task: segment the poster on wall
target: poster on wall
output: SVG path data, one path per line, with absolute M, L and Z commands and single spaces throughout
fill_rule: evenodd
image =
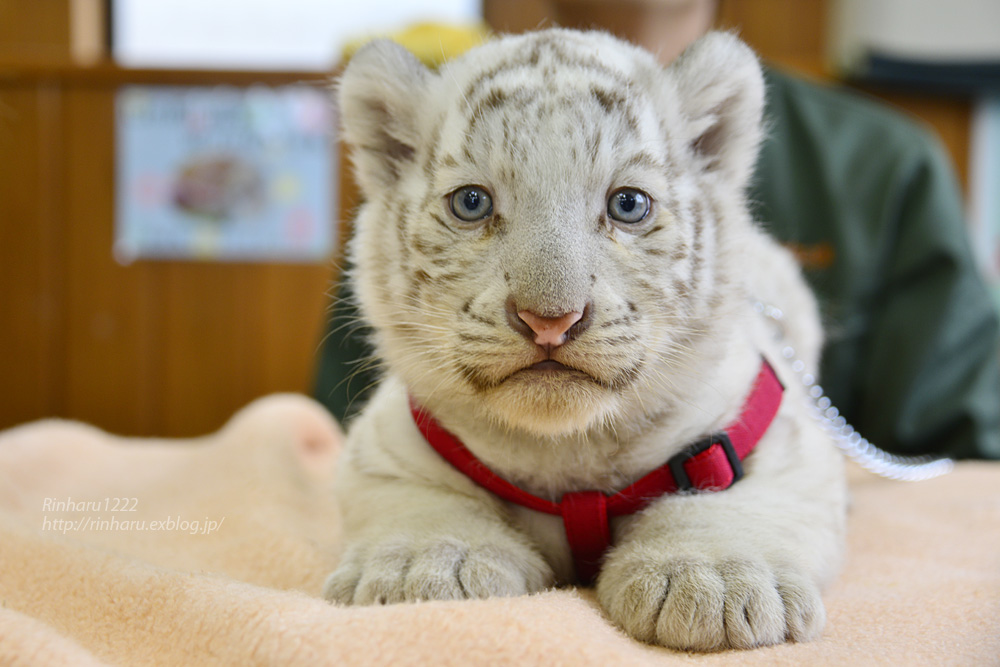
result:
M 330 105 L 323 90 L 304 86 L 234 88 L 226 87 L 127 86 L 118 91 L 116 102 L 116 211 L 114 253 L 119 262 L 129 263 L 139 259 L 305 262 L 324 261 L 331 255 L 335 241 L 334 207 L 335 185 Z

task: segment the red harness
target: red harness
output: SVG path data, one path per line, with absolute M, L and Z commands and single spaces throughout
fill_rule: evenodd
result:
M 561 516 L 574 560 L 577 577 L 582 583 L 591 583 L 598 573 L 602 556 L 610 545 L 609 517 L 631 514 L 644 508 L 661 495 L 692 490 L 715 491 L 727 489 L 743 476 L 742 460 L 752 451 L 773 420 L 780 405 L 784 389 L 768 362 L 764 361 L 738 419 L 728 428 L 690 446 L 628 487 L 610 496 L 598 491 L 578 491 L 564 494 L 558 503 L 534 496 L 495 474 L 431 416 L 411 401 L 411 412 L 417 426 L 429 444 L 448 462 L 478 484 L 504 500 L 541 512 Z

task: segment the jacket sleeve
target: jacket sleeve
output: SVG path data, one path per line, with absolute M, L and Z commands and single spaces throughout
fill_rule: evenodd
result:
M 821 371 L 823 386 L 837 407 L 859 432 L 879 447 L 903 454 L 939 453 L 959 457 L 1000 458 L 1000 331 L 995 306 L 972 257 L 959 188 L 946 154 L 926 130 L 887 107 L 849 91 L 819 86 L 771 70 L 767 72 L 770 131 L 762 149 L 751 197 L 758 219 L 801 256 L 806 276 L 819 298 L 827 337 Z
M 941 453 L 959 457 L 1000 458 L 1000 327 L 994 305 L 975 264 L 969 244 L 958 188 L 949 164 L 938 144 L 927 139 L 913 142 L 911 151 L 901 157 L 885 194 L 873 276 L 877 286 L 871 293 L 869 329 L 861 338 L 856 372 L 858 394 L 856 426 L 874 442 L 904 453 Z

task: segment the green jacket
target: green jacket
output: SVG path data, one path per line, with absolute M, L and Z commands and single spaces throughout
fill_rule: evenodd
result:
M 1000 458 L 1000 325 L 991 299 L 975 267 L 966 231 L 959 191 L 950 166 L 939 145 L 925 131 L 882 106 L 849 93 L 810 84 L 773 71 L 767 71 L 769 136 L 763 145 L 750 194 L 754 216 L 800 256 L 807 278 L 819 297 L 827 333 L 821 376 L 824 389 L 849 422 L 872 442 L 891 451 L 910 454 L 943 453 L 958 457 Z M 320 356 L 315 394 L 342 422 L 357 411 L 377 381 L 362 326 L 356 323 L 348 285 L 343 285 Z

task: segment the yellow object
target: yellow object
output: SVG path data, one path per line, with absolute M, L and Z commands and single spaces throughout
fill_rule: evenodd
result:
M 403 30 L 388 34 L 372 35 L 351 40 L 345 46 L 342 53 L 342 58 L 345 63 L 366 43 L 378 37 L 388 38 L 404 46 L 428 67 L 435 68 L 445 62 L 486 41 L 492 35 L 485 24 L 462 26 L 438 23 L 427 22 L 415 24 Z

